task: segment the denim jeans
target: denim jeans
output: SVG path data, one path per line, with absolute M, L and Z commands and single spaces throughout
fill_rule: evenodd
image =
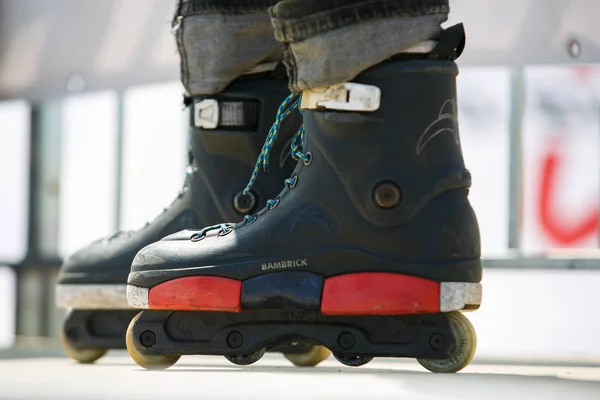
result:
M 281 61 L 285 63 L 290 82 L 290 89 L 295 92 L 352 80 L 361 72 L 417 44 L 435 37 L 441 32 L 441 24 L 446 21 L 449 10 L 449 0 L 178 0 L 173 25 L 181 58 L 181 78 L 188 96 L 210 95 L 222 91 L 227 85 L 240 76 L 272 69 Z

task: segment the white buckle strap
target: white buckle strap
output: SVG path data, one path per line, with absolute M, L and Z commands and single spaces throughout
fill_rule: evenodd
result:
M 238 128 L 245 127 L 249 129 L 253 129 L 258 124 L 260 108 L 259 102 L 252 100 L 230 100 L 220 101 L 213 99 L 205 99 L 194 103 L 194 123 L 195 127 L 203 129 L 231 128 L 233 127 Z
M 323 108 L 337 110 L 356 111 L 371 112 L 375 111 L 380 107 L 381 95 L 381 91 L 378 87 L 370 85 L 355 83 L 344 83 L 302 92 L 301 109 L 318 109 Z
M 206 99 L 201 101 L 194 104 L 194 123 L 195 127 L 205 129 L 216 129 L 218 125 L 219 121 L 219 104 L 217 100 L 211 99 Z

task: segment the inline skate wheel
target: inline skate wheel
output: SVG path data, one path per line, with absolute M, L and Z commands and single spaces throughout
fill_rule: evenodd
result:
M 340 354 L 333 353 L 334 357 L 341 363 L 347 366 L 356 367 L 362 366 L 368 363 L 373 360 L 373 357 L 367 356 L 352 356 Z
M 310 345 L 308 350 L 303 353 L 284 353 L 284 356 L 296 366 L 301 367 L 312 367 L 317 365 L 328 358 L 331 353 L 326 347 L 318 345 Z
M 230 356 L 226 355 L 225 358 L 229 361 L 234 364 L 243 366 L 250 365 L 256 362 L 262 358 L 266 351 L 266 347 L 256 352 L 246 355 L 238 355 Z
M 142 313 L 140 312 L 133 318 L 128 327 L 126 335 L 126 347 L 131 358 L 140 366 L 148 370 L 164 370 L 175 364 L 179 360 L 180 356 L 178 355 L 158 355 L 148 354 L 145 348 L 142 347 L 141 344 L 137 344 L 138 340 L 134 340 L 133 331 L 134 326 Z
M 62 331 L 60 336 L 62 348 L 65 354 L 70 358 L 82 364 L 89 364 L 93 363 L 99 359 L 107 353 L 107 349 L 90 349 L 80 348 L 76 347 L 70 338 L 68 332 Z
M 450 324 L 452 332 L 455 338 L 454 345 L 449 358 L 445 359 L 416 359 L 420 364 L 429 371 L 436 373 L 455 373 L 466 367 L 471 361 L 475 353 L 477 343 L 475 330 L 469 320 L 461 312 L 451 312 L 446 314 Z

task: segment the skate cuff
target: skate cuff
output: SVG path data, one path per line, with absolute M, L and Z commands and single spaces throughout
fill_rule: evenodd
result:
M 349 82 L 340 84 L 303 91 L 300 105 L 301 109 L 324 109 L 371 112 L 375 111 L 380 108 L 381 90 L 377 86 Z

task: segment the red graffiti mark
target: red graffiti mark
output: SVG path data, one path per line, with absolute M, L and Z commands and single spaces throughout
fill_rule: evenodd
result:
M 571 67 L 571 70 L 574 74 L 575 78 L 581 83 L 586 84 L 592 80 L 594 76 L 600 73 L 600 68 L 590 65 L 580 65 Z
M 572 245 L 596 233 L 598 229 L 599 215 L 596 204 L 585 215 L 581 220 L 577 221 L 568 222 L 561 218 L 561 214 L 554 205 L 557 194 L 556 186 L 557 182 L 557 172 L 562 162 L 557 143 L 554 143 L 542 159 L 542 174 L 540 182 L 538 216 L 545 233 L 551 237 L 558 244 L 564 246 Z

